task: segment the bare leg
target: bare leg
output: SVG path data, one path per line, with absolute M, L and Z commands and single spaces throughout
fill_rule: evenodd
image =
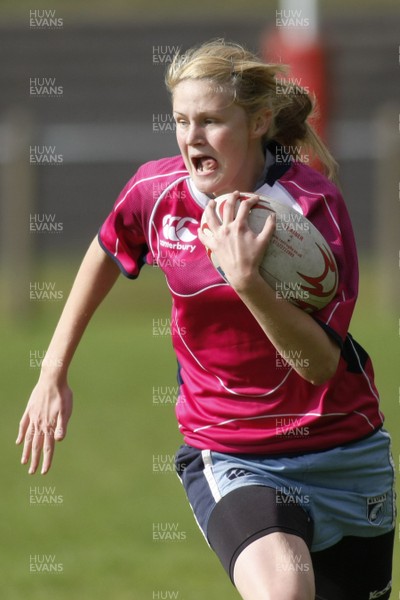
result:
M 315 589 L 314 576 L 310 554 L 305 542 L 297 536 L 280 532 L 274 532 L 255 541 L 245 548 L 237 559 L 234 569 L 234 579 L 236 587 L 244 600 L 315 600 Z

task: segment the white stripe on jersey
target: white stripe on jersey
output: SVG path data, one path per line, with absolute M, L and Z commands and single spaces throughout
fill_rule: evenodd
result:
M 193 430 L 194 433 L 215 427 L 220 427 L 228 424 L 239 421 L 250 421 L 262 419 L 266 418 L 289 417 L 304 417 L 311 416 L 324 417 L 345 416 L 353 413 L 346 413 L 342 412 L 336 413 L 324 413 L 309 412 L 307 413 L 296 413 L 274 414 L 269 414 L 261 415 L 250 417 L 240 417 L 231 419 L 208 425 L 197 428 Z
M 380 401 L 380 397 L 376 393 L 374 389 L 368 376 L 363 368 L 358 354 L 351 338 L 350 337 L 348 338 L 352 347 L 354 354 L 356 355 L 358 364 L 361 371 L 368 384 L 368 386 L 372 394 L 375 398 L 377 402 L 378 406 L 378 412 L 380 419 L 383 424 L 384 420 L 381 413 L 379 409 Z
M 273 389 L 267 392 L 259 394 L 248 394 L 241 392 L 237 392 L 227 387 L 223 382 L 221 378 L 213 373 L 202 364 L 191 350 L 182 336 L 175 312 L 175 322 L 177 331 L 182 342 L 192 357 L 200 367 L 202 369 L 206 372 L 213 376 L 227 392 L 233 395 L 245 397 L 250 398 L 259 398 L 266 397 L 272 394 L 280 388 L 284 384 L 291 373 L 293 369 L 291 367 L 280 383 Z
M 366 415 L 358 411 L 353 411 L 355 415 L 356 414 L 357 414 L 364 418 L 368 423 L 370 427 L 374 430 L 376 429 L 372 424 Z
M 185 176 L 180 177 L 169 184 L 163 191 L 157 199 L 153 207 L 149 220 L 148 229 L 148 233 L 149 247 L 154 257 L 154 250 L 152 244 L 151 235 L 151 231 L 153 228 L 157 238 L 157 245 L 159 240 L 157 228 L 155 226 L 153 221 L 154 215 L 157 209 L 159 204 L 167 193 L 174 187 L 182 181 L 188 178 L 187 171 Z M 168 175 L 172 175 L 176 173 L 171 173 Z
M 114 257 L 117 257 L 119 248 L 119 239 L 117 236 L 116 240 L 115 247 Z
M 299 189 L 311 195 L 316 196 L 323 198 L 324 202 L 333 222 L 335 225 L 340 235 L 341 235 L 341 231 L 339 225 L 333 215 L 331 211 L 325 195 L 319 192 L 311 191 L 306 189 L 302 187 L 296 182 L 292 180 L 288 180 L 288 181 L 284 183 L 291 183 L 297 187 Z
M 141 183 L 152 180 L 165 177 L 168 177 L 172 175 L 176 175 L 184 173 L 187 174 L 187 173 L 186 169 L 185 171 L 181 170 L 183 171 L 176 171 L 169 173 L 164 174 L 160 174 L 153 176 L 141 179 L 135 182 L 128 190 L 124 196 L 118 203 L 114 208 L 114 212 L 118 209 L 120 205 L 124 202 L 129 193 L 138 185 Z
M 186 173 L 187 175 L 187 171 L 178 171 L 165 174 L 161 174 L 141 179 L 135 182 L 127 191 L 123 197 L 113 208 L 113 212 L 116 212 L 121 205 L 126 199 L 131 191 L 138 185 L 141 183 L 152 180 L 161 178 L 166 177 L 177 174 Z M 114 257 L 118 257 L 119 239 L 117 236 L 115 246 Z
M 332 318 L 336 310 L 340 305 L 340 302 L 337 302 L 333 308 L 325 324 L 328 325 Z M 345 299 L 345 295 L 343 291 L 342 294 L 343 302 Z
M 210 289 L 217 287 L 229 286 L 228 282 L 223 282 L 210 285 L 190 294 L 181 294 L 171 288 L 168 282 L 168 280 L 166 280 L 168 288 L 175 296 L 184 297 L 192 297 L 200 294 L 209 290 Z

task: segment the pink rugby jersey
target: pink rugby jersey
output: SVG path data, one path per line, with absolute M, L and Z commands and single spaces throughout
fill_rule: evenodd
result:
M 340 274 L 337 294 L 328 306 L 312 315 L 342 348 L 340 363 L 334 377 L 322 385 L 314 386 L 298 375 L 291 365 L 302 357 L 279 355 L 245 305 L 212 265 L 196 233 L 208 198 L 194 187 L 180 156 L 149 162 L 142 166 L 124 188 L 99 233 L 99 242 L 128 278 L 136 278 L 143 264 L 156 262 L 164 272 L 173 300 L 171 320 L 172 341 L 179 365 L 178 378 L 180 389 L 175 412 L 186 443 L 197 448 L 234 453 L 291 454 L 326 449 L 368 436 L 384 423 L 370 360 L 364 349 L 347 333 L 357 294 L 358 276 L 356 249 L 347 209 L 337 188 L 312 168 L 298 162 L 276 160 L 277 151 L 282 159 L 282 148 L 273 142 L 268 145 L 265 177 L 256 191 L 289 205 L 307 217 L 323 234 L 335 256 Z

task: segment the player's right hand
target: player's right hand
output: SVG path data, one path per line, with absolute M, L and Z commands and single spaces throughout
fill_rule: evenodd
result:
M 73 394 L 66 382 L 47 382 L 39 380 L 32 392 L 19 425 L 19 429 L 16 444 L 20 444 L 24 441 L 21 463 L 25 465 L 30 460 L 29 474 L 34 474 L 37 470 L 43 452 L 41 474 L 46 474 L 51 466 L 56 441 L 64 440 L 67 430 L 67 425 L 72 412 L 72 404 Z

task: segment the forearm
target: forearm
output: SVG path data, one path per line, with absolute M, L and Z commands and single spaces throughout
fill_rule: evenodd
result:
M 199 228 L 199 238 L 206 247 L 215 252 L 227 280 L 253 315 L 279 354 L 305 379 L 316 385 L 322 384 L 326 380 L 332 377 L 336 371 L 340 354 L 339 347 L 310 315 L 283 299 L 277 297 L 276 293 L 260 276 L 259 266 L 275 230 L 275 219 L 273 213 L 268 217 L 261 232 L 257 234 L 249 228 L 248 217 L 252 207 L 257 201 L 258 195 L 241 203 L 235 213 L 236 203 L 239 197 L 239 192 L 234 192 L 224 205 L 222 224 L 215 212 L 215 202 L 211 200 L 205 210 L 206 221 L 209 231 L 207 235 Z
M 96 309 L 114 284 L 119 274 L 119 269 L 103 251 L 95 238 L 89 248 L 83 260 L 62 313 L 43 362 L 39 380 L 32 392 L 20 423 L 16 444 L 25 441 L 21 461 L 25 465 L 31 456 L 30 474 L 36 473 L 42 452 L 43 456 L 42 474 L 46 473 L 51 466 L 55 442 L 64 439 L 72 410 L 72 393 L 67 382 L 67 373 L 71 360 L 89 321 Z
M 76 349 L 87 326 L 96 309 L 110 290 L 118 278 L 119 270 L 117 266 L 104 252 L 95 237 L 83 260 L 62 313 L 43 361 L 41 377 L 49 376 L 66 377 L 67 371 Z
M 277 297 L 273 289 L 259 276 L 253 276 L 250 283 L 240 289 L 237 293 L 256 319 L 266 335 L 279 353 L 295 370 L 298 374 L 315 385 L 319 385 L 334 375 L 338 364 L 340 353 L 339 347 L 310 315 L 283 299 Z

